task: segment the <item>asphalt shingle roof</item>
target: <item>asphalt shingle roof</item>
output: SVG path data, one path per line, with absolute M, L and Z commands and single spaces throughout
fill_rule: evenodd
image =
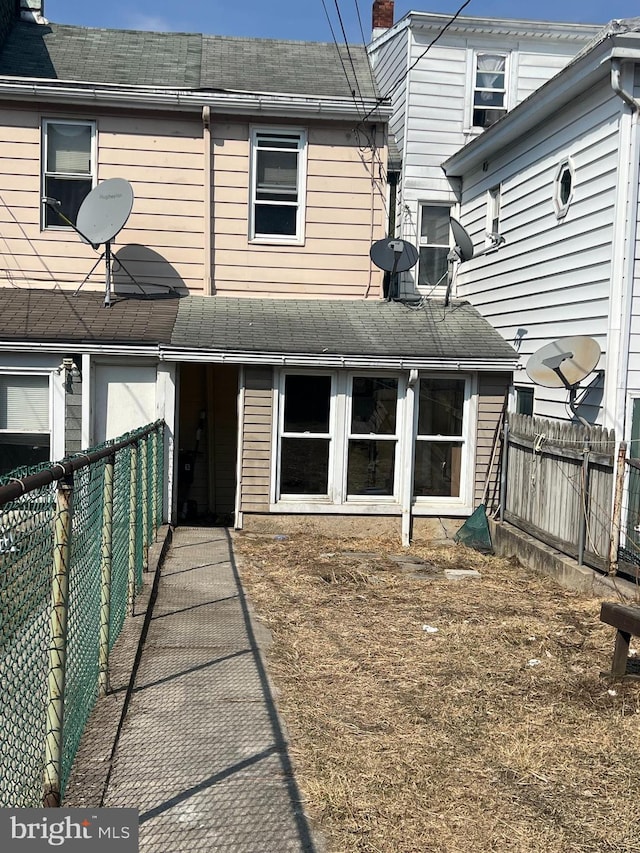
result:
M 86 343 L 154 344 L 169 343 L 178 309 L 179 298 L 162 298 L 150 300 L 114 298 L 111 307 L 104 307 L 104 295 L 96 292 L 81 292 L 76 295 L 70 291 L 0 287 L 0 316 L 2 320 L 0 341 L 22 341 Z
M 366 51 L 363 45 L 349 45 L 350 57 L 346 47 L 325 43 L 227 37 L 185 33 L 98 29 L 56 24 L 42 25 L 18 21 L 8 36 L 0 54 L 0 76 L 27 77 L 93 83 L 105 83 L 136 86 L 279 93 L 305 96 L 352 97 L 376 98 L 377 94 L 368 65 Z M 351 61 L 358 79 L 355 84 Z
M 441 301 L 429 301 L 419 307 L 378 300 L 321 300 L 265 299 L 191 296 L 148 299 L 115 297 L 111 307 L 105 309 L 103 293 L 91 292 L 0 287 L 1 341 L 25 341 L 78 344 L 88 343 L 144 345 L 155 344 L 196 351 L 333 356 L 392 357 L 458 360 L 473 358 L 513 361 L 517 353 L 469 303 L 454 303 L 446 308 Z
M 446 308 L 440 301 L 429 301 L 420 307 L 410 307 L 402 303 L 373 300 L 312 300 L 185 297 L 181 300 L 170 344 L 175 347 L 229 351 L 328 355 L 437 358 L 454 360 L 467 358 L 514 359 L 517 355 L 492 326 L 469 303 L 456 303 Z

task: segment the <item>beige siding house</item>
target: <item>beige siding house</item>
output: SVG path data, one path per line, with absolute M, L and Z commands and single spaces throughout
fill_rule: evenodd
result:
M 0 313 L 0 470 L 64 454 L 162 416 L 167 422 L 167 516 L 174 522 L 193 520 L 247 527 L 298 520 L 385 520 L 410 540 L 413 518 L 462 518 L 479 503 L 490 469 L 492 443 L 517 356 L 470 305 L 430 300 L 400 301 L 384 299 L 382 272 L 371 261 L 369 249 L 387 233 L 387 102 L 375 91 L 364 47 L 181 34 L 102 30 L 15 20 L 0 48 Z M 75 230 L 90 214 L 102 217 L 116 177 L 133 189 L 133 207 L 107 243 L 93 244 Z M 10 401 L 29 398 L 34 416 Z M 14 8 L 10 0 L 0 0 L 0 11 Z

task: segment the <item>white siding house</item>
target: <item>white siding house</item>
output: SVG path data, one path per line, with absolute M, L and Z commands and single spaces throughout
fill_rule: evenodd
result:
M 450 241 L 448 217 L 457 213 L 457 186 L 443 172 L 440 164 L 561 70 L 598 33 L 598 26 L 520 20 L 459 17 L 451 24 L 449 15 L 411 12 L 387 30 L 376 29 L 369 51 L 380 92 L 393 97 L 393 114 L 390 125 L 402 157 L 402 169 L 397 197 L 397 234 L 420 247 L 419 266 L 402 276 L 401 297 L 442 295 L 446 281 L 447 257 Z
M 520 353 L 523 367 L 515 375 L 516 388 L 534 390 L 534 414 L 571 420 L 566 391 L 534 387 L 524 370 L 528 357 L 542 345 L 566 336 L 583 335 L 595 337 L 603 352 L 599 363 L 582 384 L 586 395 L 578 413 L 587 420 L 615 430 L 618 439 L 631 437 L 635 399 L 640 398 L 640 311 L 638 186 L 640 175 L 640 27 L 637 19 L 609 24 L 588 50 L 491 129 L 443 163 L 447 176 L 461 181 L 460 217 L 477 250 L 484 248 L 491 189 L 499 187 L 498 230 L 504 242 L 492 251 L 459 265 L 455 295 L 470 300 Z

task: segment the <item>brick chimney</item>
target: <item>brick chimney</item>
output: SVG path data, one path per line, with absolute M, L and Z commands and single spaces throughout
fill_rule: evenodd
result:
M 383 29 L 387 29 L 393 26 L 394 20 L 394 0 L 374 0 L 372 10 L 372 27 L 374 31 Z

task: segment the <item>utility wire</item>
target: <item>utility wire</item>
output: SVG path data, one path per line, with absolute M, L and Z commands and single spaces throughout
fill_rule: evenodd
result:
M 334 0 L 340 26 L 344 41 L 344 43 L 353 74 L 355 87 L 362 105 L 363 113 L 366 111 L 364 101 L 360 87 L 355 65 L 348 41 L 339 4 L 339 0 Z
M 396 79 L 388 90 L 386 94 L 380 97 L 375 107 L 370 110 L 361 121 L 365 122 L 381 103 L 391 97 L 396 88 L 406 79 L 409 74 L 428 52 L 437 42 L 451 25 L 452 25 L 462 12 L 469 4 L 472 0 L 465 0 L 465 1 L 447 23 L 442 28 L 439 32 L 415 61 Z

